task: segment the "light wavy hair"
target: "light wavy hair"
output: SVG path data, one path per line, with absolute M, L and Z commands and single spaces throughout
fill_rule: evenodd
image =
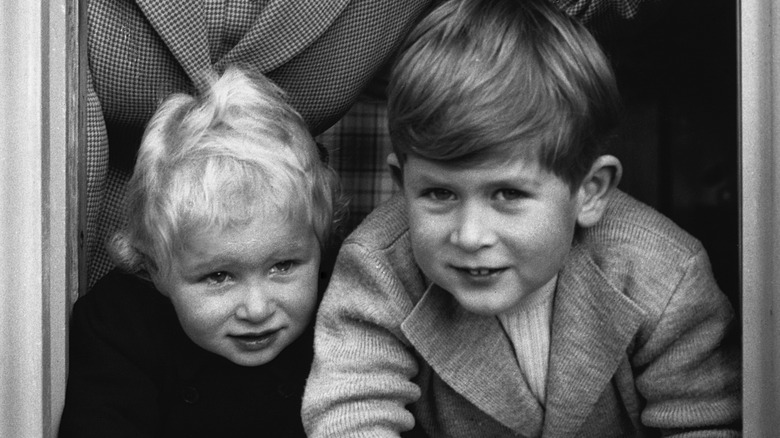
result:
M 453 164 L 470 165 L 520 156 L 534 159 L 575 188 L 603 149 L 617 124 L 620 105 L 617 87 L 608 59 L 587 29 L 546 0 L 449 0 L 437 7 L 419 23 L 407 38 L 390 77 L 388 117 L 393 148 L 402 164 L 407 153 Z
M 301 117 L 286 101 L 284 92 L 264 76 L 236 67 L 229 67 L 223 74 L 209 73 L 206 80 L 210 85 L 205 93 L 193 95 L 178 93 L 170 96 L 162 103 L 148 124 L 142 140 L 133 174 L 127 186 L 126 205 L 128 224 L 108 241 L 109 253 L 117 266 L 128 272 L 168 275 L 175 252 L 185 249 L 188 238 L 202 232 L 243 226 L 269 212 L 285 214 L 289 220 L 302 218 L 313 228 L 322 248 L 329 242 L 334 226 L 334 217 L 340 198 L 336 174 L 323 160 L 323 152 L 314 141 Z

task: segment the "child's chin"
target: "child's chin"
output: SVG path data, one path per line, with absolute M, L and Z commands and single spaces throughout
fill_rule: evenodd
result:
M 211 350 L 212 352 L 237 365 L 247 367 L 254 367 L 264 365 L 274 360 L 283 349 L 279 349 L 274 347 L 264 349 L 260 351 L 249 352 L 238 349 L 230 349 L 218 351 Z
M 465 300 L 457 299 L 458 302 L 462 308 L 471 313 L 472 313 L 484 316 L 493 316 L 503 312 L 504 308 L 497 308 L 490 304 L 492 303 L 476 302 L 473 300 Z
M 494 316 L 502 313 L 512 308 L 513 303 L 503 301 L 487 295 L 478 296 L 470 295 L 458 296 L 457 294 L 453 294 L 461 307 L 468 312 L 484 316 Z
M 239 366 L 252 367 L 264 365 L 272 361 L 276 358 L 277 354 L 270 355 L 266 354 L 261 357 L 255 356 L 250 356 L 245 354 L 231 357 L 227 357 L 227 359 Z

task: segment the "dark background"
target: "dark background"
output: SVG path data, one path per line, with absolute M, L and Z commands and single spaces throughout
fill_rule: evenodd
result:
M 625 105 L 625 118 L 613 152 L 624 164 L 624 175 L 620 188 L 658 209 L 703 242 L 709 254 L 717 281 L 737 309 L 739 308 L 738 149 L 737 2 L 721 0 L 685 0 L 650 11 L 650 20 L 634 28 L 620 29 L 619 35 L 597 35 L 613 63 Z

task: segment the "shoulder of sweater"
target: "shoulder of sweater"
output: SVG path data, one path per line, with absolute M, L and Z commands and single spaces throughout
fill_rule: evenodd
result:
M 345 240 L 340 249 L 333 277 L 326 293 L 325 300 L 330 295 L 336 295 L 334 291 L 346 287 L 344 294 L 354 300 L 354 285 L 343 286 L 345 279 L 362 283 L 377 282 L 376 290 L 380 290 L 392 297 L 393 302 L 409 304 L 409 299 L 416 302 L 422 295 L 426 287 L 427 283 L 412 254 L 408 222 L 404 198 L 397 194 L 376 208 Z
M 603 218 L 597 225 L 583 231 L 584 241 L 590 244 L 607 246 L 633 252 L 641 252 L 644 257 L 656 256 L 678 260 L 690 258 L 694 254 L 699 253 L 703 248 L 698 240 L 670 219 L 651 207 L 616 189 L 609 199 L 607 208 Z
M 409 226 L 404 199 L 400 194 L 395 194 L 388 200 L 377 206 L 345 240 L 344 245 L 356 244 L 364 247 L 369 250 L 386 250 L 396 245 L 403 239 L 408 237 Z
M 624 193 L 616 192 L 611 198 L 605 216 L 599 224 L 583 231 L 578 240 L 579 251 L 584 250 L 613 287 L 649 312 L 650 319 L 661 312 L 672 295 L 680 286 L 682 279 L 694 269 L 713 280 L 710 285 L 715 285 L 706 252 L 700 242 L 669 219 L 657 211 Z

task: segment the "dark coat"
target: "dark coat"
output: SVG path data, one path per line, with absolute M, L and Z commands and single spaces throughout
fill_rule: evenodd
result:
M 70 364 L 65 406 L 60 429 L 60 437 L 215 437 L 220 436 L 289 437 L 304 436 L 300 418 L 300 408 L 304 382 L 310 367 L 312 352 L 311 329 L 270 363 L 256 368 L 239 366 L 194 344 L 182 330 L 170 301 L 156 290 L 150 282 L 114 271 L 100 281 L 93 290 L 75 303 L 70 332 Z

